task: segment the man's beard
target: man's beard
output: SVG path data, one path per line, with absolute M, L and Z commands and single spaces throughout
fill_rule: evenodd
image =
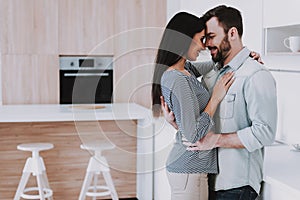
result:
M 227 53 L 231 50 L 231 46 L 228 40 L 228 36 L 226 34 L 223 39 L 218 49 L 218 51 L 215 57 L 212 57 L 212 60 L 217 63 L 219 63 L 219 66 L 222 67 L 223 67 L 225 59 L 227 58 L 229 54 Z

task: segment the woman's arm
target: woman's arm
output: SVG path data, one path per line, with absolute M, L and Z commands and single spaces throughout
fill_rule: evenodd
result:
M 208 114 L 210 118 L 212 118 L 220 102 L 224 97 L 229 88 L 233 82 L 234 80 L 233 74 L 231 71 L 230 73 L 226 73 L 216 84 L 213 90 L 212 96 L 205 109 L 204 108 L 204 112 Z M 177 124 L 175 120 L 176 116 L 174 115 L 173 111 L 170 111 L 168 106 L 164 99 L 164 97 L 161 97 L 161 108 L 163 112 L 165 118 L 167 122 L 171 124 L 175 129 L 179 129 Z M 185 98 L 183 97 L 188 97 L 187 90 L 188 92 L 189 88 L 184 89 L 184 84 L 181 84 L 183 85 L 177 87 L 179 91 L 177 92 L 181 98 L 182 103 L 183 102 Z M 192 106 L 194 102 L 185 102 L 185 103 L 187 107 Z M 191 110 L 194 108 L 189 108 L 186 110 Z M 183 116 L 179 118 L 184 118 L 184 116 Z M 177 118 L 180 116 L 178 114 Z

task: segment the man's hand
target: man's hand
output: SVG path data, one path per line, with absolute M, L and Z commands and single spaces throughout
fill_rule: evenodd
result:
M 166 102 L 164 101 L 164 97 L 162 96 L 160 97 L 161 103 L 161 109 L 163 112 L 164 117 L 168 123 L 169 123 L 177 130 L 178 130 L 178 126 L 175 121 L 175 117 L 173 111 L 170 111 L 168 106 Z
M 185 142 L 182 143 L 187 146 L 187 150 L 191 151 L 204 150 L 210 150 L 214 148 L 218 147 L 217 144 L 218 140 L 221 135 L 219 134 L 215 134 L 214 132 L 210 132 L 200 140 L 195 143 Z

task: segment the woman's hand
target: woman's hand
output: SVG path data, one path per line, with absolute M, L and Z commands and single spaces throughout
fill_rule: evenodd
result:
M 228 90 L 234 81 L 234 73 L 232 72 L 227 72 L 217 81 L 214 87 L 213 92 L 211 98 L 217 102 L 220 103 L 226 94 Z
M 187 146 L 187 150 L 191 151 L 206 150 L 210 150 L 219 146 L 217 145 L 220 134 L 216 134 L 213 132 L 208 132 L 206 136 L 205 136 L 200 140 L 195 143 L 183 142 L 184 145 Z
M 264 64 L 262 60 L 261 61 L 261 57 L 259 53 L 252 51 L 250 53 L 250 57 L 251 57 L 258 62 L 262 64 Z

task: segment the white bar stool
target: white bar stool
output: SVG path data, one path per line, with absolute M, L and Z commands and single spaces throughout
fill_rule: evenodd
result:
M 114 145 L 110 143 L 92 143 L 88 144 L 82 144 L 80 145 L 81 149 L 90 150 L 94 152 L 94 155 L 90 158 L 83 184 L 81 190 L 79 198 L 79 200 L 84 200 L 86 196 L 87 196 L 93 197 L 93 200 L 97 197 L 106 196 L 110 195 L 111 196 L 113 200 L 118 200 L 118 196 L 113 183 L 110 172 L 109 166 L 105 157 L 101 155 L 101 151 L 115 148 L 115 145 Z M 107 185 L 98 185 L 97 183 L 98 179 L 98 175 L 102 173 L 103 176 L 106 184 Z M 94 182 L 92 186 L 91 185 L 92 180 L 94 177 Z
M 19 150 L 26 151 L 31 151 L 32 153 L 32 157 L 27 158 L 23 171 L 21 179 L 15 195 L 14 200 L 18 200 L 22 197 L 24 199 L 39 199 L 43 200 L 47 198 L 48 199 L 52 199 L 53 191 L 50 189 L 47 176 L 46 171 L 45 165 L 42 157 L 39 156 L 39 151 L 48 150 L 53 148 L 53 144 L 49 143 L 28 143 L 26 144 L 21 144 L 17 146 L 18 151 Z M 37 182 L 37 187 L 33 187 L 25 188 L 31 174 L 31 172 L 33 176 L 36 176 Z M 37 191 L 39 195 L 27 194 L 26 193 L 30 192 L 34 192 L 32 191 Z

